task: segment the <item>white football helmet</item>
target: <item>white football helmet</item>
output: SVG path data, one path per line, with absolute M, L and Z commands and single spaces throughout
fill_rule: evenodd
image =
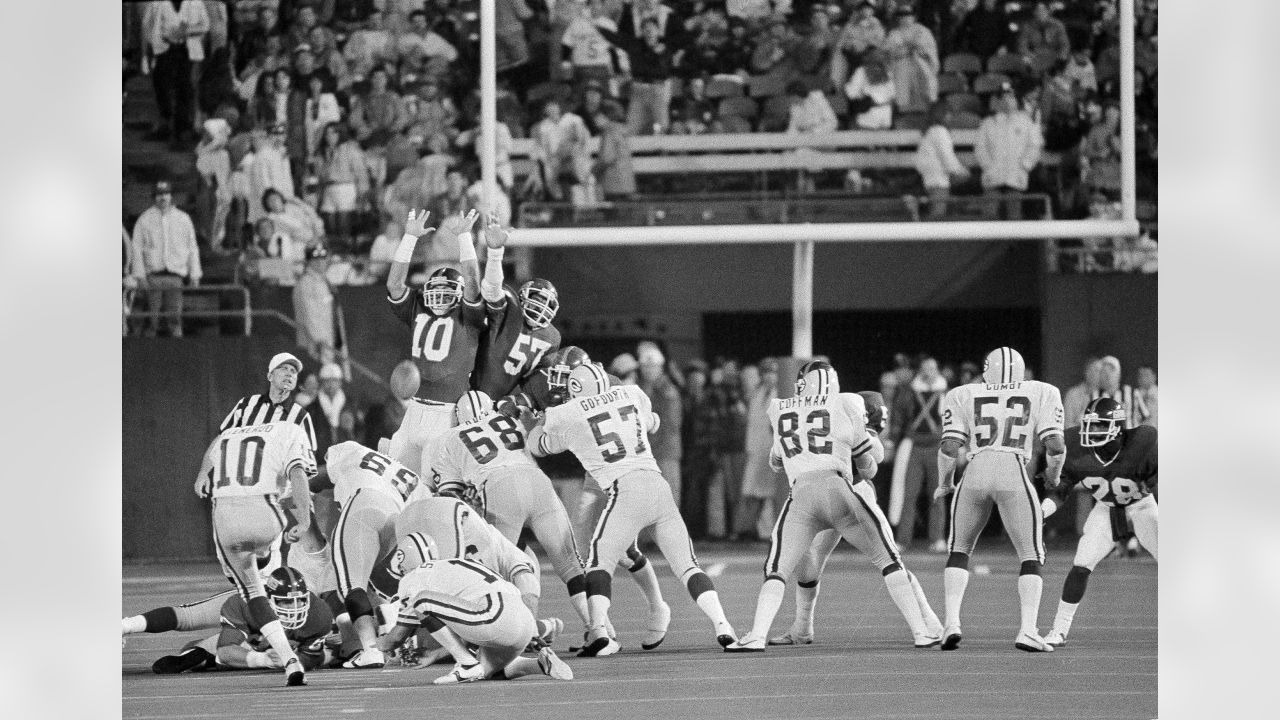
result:
M 389 572 L 396 577 L 402 577 L 409 572 L 438 557 L 439 553 L 432 537 L 424 533 L 414 532 L 408 534 L 400 540 L 390 563 Z
M 988 353 L 985 359 L 983 369 L 983 379 L 986 384 L 1003 384 L 1023 381 L 1025 372 L 1025 362 L 1018 351 L 1009 347 L 1000 347 Z
M 464 424 L 485 418 L 494 411 L 494 404 L 490 396 L 482 391 L 470 390 L 463 394 L 455 405 L 455 412 L 458 424 Z
M 840 390 L 838 375 L 830 363 L 824 360 L 811 360 L 803 365 L 798 371 L 795 386 L 796 396 L 831 395 L 839 394 Z
M 609 377 L 605 370 L 597 363 L 585 363 L 573 369 L 570 373 L 568 381 L 568 388 L 570 396 L 574 398 L 593 396 L 602 393 L 608 389 L 610 385 Z

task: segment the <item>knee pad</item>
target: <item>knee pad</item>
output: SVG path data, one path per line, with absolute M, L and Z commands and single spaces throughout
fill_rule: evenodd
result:
M 1034 560 L 1028 560 L 1021 563 L 1020 571 L 1019 575 L 1040 575 L 1041 562 Z
M 254 597 L 249 599 L 248 604 L 249 613 L 255 624 L 260 628 L 270 623 L 279 620 L 267 597 Z
M 699 596 L 706 592 L 715 590 L 714 586 L 710 578 L 703 572 L 698 571 L 692 574 L 687 581 L 686 585 L 689 593 L 692 599 L 697 600 Z
M 320 596 L 335 618 L 340 615 L 346 612 L 346 608 L 342 600 L 335 589 L 321 593 Z
M 629 568 L 629 572 L 637 572 L 643 569 L 648 562 L 647 558 L 638 548 L 637 544 L 633 543 L 626 551 L 627 558 L 632 562 Z
M 949 556 L 946 565 L 949 568 L 958 568 L 964 570 L 968 570 L 969 555 L 961 552 L 952 551 Z
M 797 586 L 799 587 L 808 589 L 817 587 L 819 583 L 818 579 L 811 581 L 803 581 L 797 582 Z
M 370 602 L 367 592 L 362 588 L 355 588 L 346 596 L 344 604 L 347 612 L 353 622 L 361 617 L 373 615 L 373 608 Z
M 587 591 L 586 575 L 581 573 L 568 580 L 566 584 L 568 592 L 570 596 L 578 595 Z

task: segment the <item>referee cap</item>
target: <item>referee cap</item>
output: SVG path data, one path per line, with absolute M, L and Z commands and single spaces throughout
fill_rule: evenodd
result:
M 269 364 L 268 373 L 270 373 L 280 366 L 286 364 L 292 364 L 298 372 L 302 371 L 302 364 L 300 360 L 290 353 L 279 353 L 272 358 Z

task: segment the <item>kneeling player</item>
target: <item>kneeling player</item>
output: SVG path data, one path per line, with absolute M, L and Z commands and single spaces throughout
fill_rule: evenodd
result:
M 940 633 L 930 632 L 884 516 L 879 509 L 869 479 L 875 475 L 877 463 L 871 449 L 876 445 L 865 429 L 864 399 L 851 393 L 841 394 L 835 370 L 826 361 L 813 361 L 802 367 L 796 382 L 797 397 L 772 400 L 768 412 L 775 439 L 769 460 L 775 468 L 782 466 L 793 486 L 776 522 L 751 632 L 725 648 L 726 652 L 759 652 L 765 650 L 767 633 L 781 603 L 787 579 L 809 551 L 818 532 L 831 528 L 869 556 L 880 570 L 892 598 L 913 633 L 916 647 L 933 647 L 941 641 Z M 851 463 L 858 476 L 849 477 Z
M 1053 628 L 1045 641 L 1054 646 L 1065 646 L 1075 613 L 1084 595 L 1091 572 L 1110 552 L 1114 542 L 1121 542 L 1136 534 L 1138 540 L 1158 561 L 1158 506 L 1151 492 L 1156 486 L 1158 473 L 1157 429 L 1147 425 L 1125 430 L 1126 408 L 1111 398 L 1101 397 L 1090 402 L 1082 417 L 1082 425 L 1066 432 L 1067 459 L 1064 467 L 1062 492 L 1078 483 L 1091 491 L 1097 500 L 1086 521 L 1071 568 L 1065 581 Z M 1062 498 L 1049 497 L 1042 504 L 1046 518 L 1055 511 Z
M 522 601 L 519 589 L 479 563 L 463 559 L 436 559 L 431 539 L 420 535 L 407 539 L 419 545 L 426 560 L 417 568 L 399 567 L 404 574 L 399 586 L 400 611 L 396 626 L 380 640 L 381 647 L 387 652 L 408 638 L 421 626 L 454 657 L 456 665 L 450 673 L 434 680 L 434 684 L 451 684 L 491 679 L 512 679 L 539 672 L 555 679 L 568 680 L 573 678 L 572 670 L 547 646 L 541 646 L 537 659 L 520 656 L 536 631 L 534 616 Z M 466 642 L 479 647 L 477 655 L 468 650 Z

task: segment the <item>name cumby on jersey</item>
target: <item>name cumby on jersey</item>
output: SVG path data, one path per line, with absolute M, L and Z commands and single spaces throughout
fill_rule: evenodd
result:
M 1001 384 L 966 384 L 950 390 L 945 397 L 943 411 L 943 439 L 957 440 L 967 445 L 970 459 L 983 452 L 991 451 L 1017 454 L 1025 463 L 1031 458 L 1033 438 L 1043 439 L 1063 433 L 1063 407 L 1059 391 L 1055 386 L 1039 381 L 1020 381 Z
M 514 467 L 537 467 L 526 448 L 526 434 L 519 422 L 504 415 L 496 413 L 485 418 L 451 428 L 437 439 L 432 457 L 432 468 L 440 485 L 472 483 L 479 488 L 496 469 Z
M 495 616 L 501 612 L 501 591 L 505 590 L 514 597 L 520 597 L 520 592 L 514 585 L 503 579 L 480 563 L 463 559 L 442 559 L 430 561 L 407 573 L 400 581 L 397 595 L 401 605 L 398 617 L 402 623 L 411 625 L 420 624 L 422 618 L 413 605 L 414 599 L 420 595 L 451 596 L 486 608 Z M 493 607 L 496 602 L 500 607 Z
M 595 396 L 571 399 L 561 405 L 547 409 L 542 441 L 546 452 L 572 451 L 590 475 L 603 489 L 629 472 L 643 470 L 660 473 L 647 438 L 648 429 L 655 425 L 650 399 L 637 385 L 622 385 Z
M 309 439 L 301 426 L 289 421 L 276 422 L 228 429 L 220 434 L 212 446 L 207 460 L 212 474 L 213 498 L 284 493 L 288 488 L 288 473 L 294 467 L 301 467 L 308 476 L 316 474 L 315 461 Z
M 851 460 L 871 450 L 872 441 L 866 429 L 867 412 L 863 398 L 853 392 L 833 395 L 813 395 L 771 400 L 767 411 L 774 437 L 771 453 L 781 458 L 786 474 L 793 484 L 799 476 L 820 471 L 847 476 L 851 473 Z
M 481 340 L 480 349 L 481 360 L 472 378 L 472 388 L 482 391 L 496 399 L 511 393 L 522 380 L 534 372 L 545 355 L 555 352 L 560 347 L 561 339 L 559 331 L 551 325 L 534 330 L 525 327 L 519 302 L 509 288 L 504 288 L 503 299 L 498 305 L 488 305 L 488 327 Z
M 1098 502 L 1113 507 L 1124 507 L 1141 500 L 1151 494 L 1158 472 L 1157 430 L 1148 426 L 1139 426 L 1134 428 L 1121 430 L 1120 437 L 1123 444 L 1117 456 L 1109 463 L 1102 462 L 1095 453 L 1096 448 L 1088 448 L 1080 446 L 1079 427 L 1070 428 L 1066 435 L 1067 458 L 1064 465 L 1062 491 L 1078 483 L 1089 489 Z
M 412 327 L 411 354 L 420 372 L 421 382 L 417 397 L 438 402 L 453 403 L 469 388 L 469 380 L 485 325 L 485 313 L 482 301 L 478 301 L 473 305 L 461 300 L 446 316 L 434 316 L 426 309 L 421 292 L 410 288 L 399 302 L 388 299 L 396 316 Z
M 351 440 L 331 447 L 327 454 L 327 468 L 334 487 L 333 493 L 335 502 L 344 507 L 357 490 L 366 488 L 390 497 L 399 511 L 418 487 L 420 482 L 419 476 L 395 460 Z

